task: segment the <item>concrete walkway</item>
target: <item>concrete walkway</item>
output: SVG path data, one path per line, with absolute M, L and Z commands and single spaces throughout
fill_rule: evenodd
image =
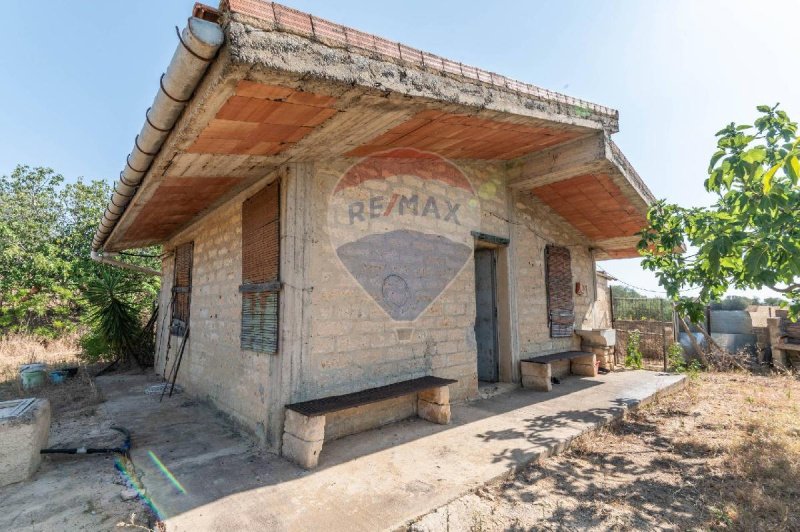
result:
M 251 441 L 237 434 L 226 419 L 211 409 L 179 395 L 161 402 L 142 393 L 146 379 L 108 377 L 99 382 L 108 398 L 106 411 L 134 433 L 133 460 L 150 497 L 165 519 L 169 530 L 310 530 L 343 531 L 395 529 L 473 489 L 537 459 L 561 450 L 571 439 L 622 415 L 625 409 L 641 404 L 659 393 L 683 384 L 683 377 L 644 371 L 626 371 L 593 378 L 567 378 L 550 393 L 521 390 L 453 407 L 453 425 L 439 426 L 415 418 L 324 444 L 319 468 L 308 473 L 277 456 L 261 454 Z M 175 477 L 175 483 L 155 464 L 151 451 Z

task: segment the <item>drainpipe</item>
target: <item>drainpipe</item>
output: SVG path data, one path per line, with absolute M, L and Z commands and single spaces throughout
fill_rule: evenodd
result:
M 113 258 L 118 255 L 115 253 L 105 253 L 92 250 L 90 255 L 92 260 L 101 263 L 123 268 L 154 276 L 161 276 L 161 272 L 150 268 L 120 261 Z
M 166 139 L 192 96 L 194 91 L 223 42 L 225 34 L 216 22 L 217 17 L 205 13 L 206 18 L 190 17 L 183 32 L 178 32 L 179 43 L 165 74 L 161 77 L 159 90 L 151 106 L 146 113 L 146 119 L 129 155 L 92 242 L 92 258 L 108 264 L 131 266 L 101 254 L 103 246 L 135 194 Z M 145 268 L 147 274 L 155 271 Z

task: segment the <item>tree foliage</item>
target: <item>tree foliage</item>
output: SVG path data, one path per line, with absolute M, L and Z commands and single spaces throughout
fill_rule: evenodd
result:
M 713 300 L 719 300 L 730 289 L 754 289 L 771 288 L 781 293 L 793 314 L 800 312 L 800 235 L 800 188 L 797 181 L 800 176 L 800 139 L 797 135 L 797 125 L 777 106 L 758 106 L 759 116 L 752 125 L 730 124 L 717 133 L 717 150 L 711 158 L 705 188 L 717 198 L 710 207 L 682 207 L 662 200 L 653 204 L 648 214 L 649 225 L 640 235 L 639 251 L 644 257 L 642 267 L 656 273 L 659 281 L 680 312 L 699 322 L 702 318 L 703 308 Z M 699 289 L 699 295 L 692 297 L 683 295 L 689 289 Z
M 62 176 L 47 168 L 19 166 L 9 175 L 0 176 L 0 296 L 0 333 L 18 331 L 53 337 L 73 328 L 86 316 L 90 305 L 85 296 L 91 283 L 102 277 L 109 267 L 90 260 L 91 240 L 111 192 L 111 187 L 102 181 L 84 181 L 80 179 L 66 185 Z M 136 287 L 142 296 L 132 299 L 132 304 L 137 317 L 146 313 L 158 290 L 158 279 L 122 269 L 119 274 Z M 130 261 L 158 269 L 157 260 L 145 258 L 134 258 Z

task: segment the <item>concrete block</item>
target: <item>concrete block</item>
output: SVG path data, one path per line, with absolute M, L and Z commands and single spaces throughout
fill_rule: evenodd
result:
M 324 439 L 325 429 L 325 416 L 307 416 L 286 408 L 286 413 L 284 427 L 285 432 L 289 433 L 301 439 L 308 441 L 315 441 Z
M 0 403 L 0 458 L 0 487 L 28 479 L 35 473 L 41 462 L 40 450 L 46 447 L 48 442 L 51 413 L 49 401 L 45 399 L 7 401 Z
M 450 405 L 449 386 L 443 386 L 429 390 L 425 390 L 418 393 L 418 398 L 428 402 L 443 405 Z
M 575 375 L 593 377 L 597 376 L 596 356 L 592 354 L 593 355 L 576 358 L 571 360 L 571 373 Z
M 451 414 L 450 405 L 442 405 L 434 403 L 431 403 L 422 399 L 418 399 L 417 413 L 420 418 L 439 424 L 449 424 L 451 420 Z
M 523 388 L 533 389 L 539 391 L 551 391 L 552 387 L 551 376 L 552 378 L 551 368 L 551 364 L 543 364 L 523 361 L 521 362 L 522 382 Z
M 564 360 L 560 360 L 554 361 L 550 363 L 550 369 L 551 377 L 562 378 L 569 376 L 571 372 L 571 364 L 570 360 L 566 359 Z
M 317 466 L 320 454 L 323 444 L 323 440 L 313 441 L 308 441 L 298 438 L 291 434 L 284 432 L 283 436 L 282 455 L 289 460 L 306 469 L 311 469 Z
M 551 376 L 550 364 L 545 364 L 537 363 L 526 361 L 521 361 L 521 374 L 524 375 L 538 377 Z

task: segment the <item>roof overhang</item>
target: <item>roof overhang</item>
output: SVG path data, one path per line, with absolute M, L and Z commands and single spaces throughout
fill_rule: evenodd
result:
M 611 258 L 616 253 L 628 253 L 630 236 L 634 230 L 634 220 L 640 221 L 652 196 L 604 132 L 617 130 L 617 112 L 440 58 L 371 36 L 369 47 L 353 44 L 354 34 L 367 35 L 305 15 L 298 19 L 294 10 L 264 2 L 230 0 L 222 21 L 227 40 L 144 177 L 137 192 L 104 243 L 105 252 L 163 243 L 195 220 L 286 163 L 362 156 L 395 147 L 432 151 L 451 159 L 497 161 L 515 170 L 510 186 L 531 190 Z M 587 174 L 615 185 L 620 194 L 608 193 L 630 217 L 629 223 L 596 234 L 558 201 L 565 184 L 586 186 Z M 307 35 L 303 20 L 312 20 L 317 35 Z M 346 46 L 335 40 L 339 34 L 350 43 Z M 547 166 L 554 157 L 562 162 Z M 397 57 L 384 51 L 397 49 Z M 593 226 L 603 221 L 594 216 Z M 554 187 L 549 197 L 545 187 Z
M 516 175 L 508 181 L 511 188 L 528 191 L 583 234 L 596 252 L 597 259 L 629 258 L 638 256 L 637 246 L 639 238 L 636 234 L 646 226 L 646 216 L 649 206 L 654 200 L 653 195 L 638 174 L 606 133 L 601 131 L 537 153 L 520 160 L 516 167 Z

